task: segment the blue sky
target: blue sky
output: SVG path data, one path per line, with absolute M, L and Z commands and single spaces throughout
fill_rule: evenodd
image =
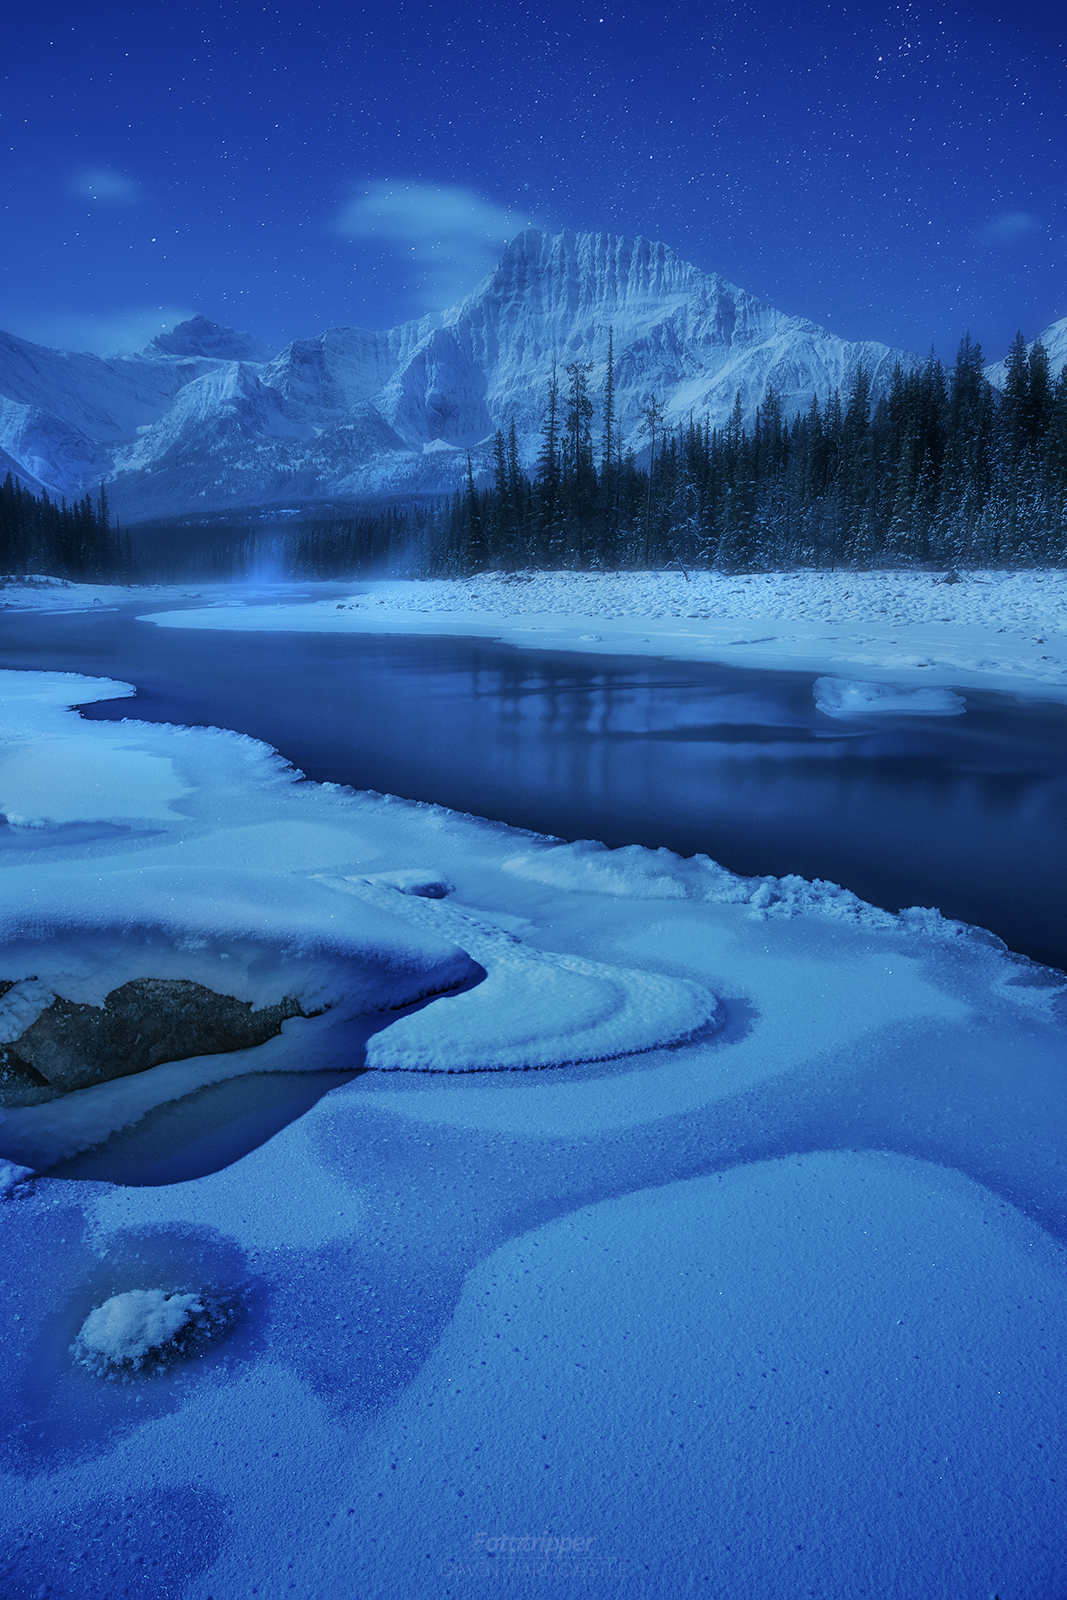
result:
M 1002 5 L 705 3 L 547 5 L 397 0 L 379 6 L 273 3 L 75 6 L 23 9 L 7 23 L 0 101 L 6 243 L 0 268 L 0 326 L 46 343 L 101 350 L 141 344 L 162 326 L 196 310 L 277 344 L 345 323 L 379 328 L 448 304 L 473 287 L 522 225 L 641 234 L 668 242 L 685 258 L 838 333 L 951 356 L 966 329 L 996 358 L 1020 326 L 1029 338 L 1067 311 L 1067 7 L 1025 0 Z

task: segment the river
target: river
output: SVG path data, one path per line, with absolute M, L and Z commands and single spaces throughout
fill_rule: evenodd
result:
M 1067 707 L 1021 696 L 966 690 L 966 715 L 934 718 L 895 714 L 842 723 L 816 709 L 812 674 L 516 649 L 482 640 L 160 629 L 136 618 L 150 609 L 143 598 L 115 610 L 43 614 L 7 612 L 0 623 L 0 666 L 71 671 L 133 682 L 138 698 L 92 704 L 84 716 L 215 725 L 240 730 L 274 746 L 309 777 L 431 801 L 543 833 L 708 854 L 736 872 L 827 878 L 890 910 L 918 903 L 993 930 L 1013 948 L 1052 965 L 1067 966 Z

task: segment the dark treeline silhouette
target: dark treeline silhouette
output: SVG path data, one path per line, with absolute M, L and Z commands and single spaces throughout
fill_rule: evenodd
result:
M 1005 386 L 999 391 L 984 378 L 981 347 L 965 336 L 955 366 L 947 371 L 933 353 L 917 370 L 896 369 L 886 392 L 873 403 L 870 373 L 860 367 L 844 395 L 836 390 L 787 422 L 780 397 L 770 390 L 746 427 L 739 394 L 725 427 L 691 415 L 682 426 L 666 427 L 663 406 L 653 394 L 644 407 L 641 457 L 623 447 L 616 411 L 613 340 L 601 394 L 590 393 L 591 363 L 571 362 L 549 381 L 534 471 L 524 470 L 514 423 L 494 436 L 489 483 L 481 482 L 468 455 L 465 485 L 447 502 L 397 504 L 277 521 L 143 525 L 130 537 L 111 529 L 104 486 L 95 507 L 88 497 L 70 507 L 35 497 L 8 477 L 0 493 L 0 571 L 140 581 L 209 580 L 248 575 L 326 579 L 357 576 L 454 577 L 491 569 L 708 567 L 731 572 L 810 567 L 1052 565 L 1067 561 L 1067 367 L 1054 378 L 1045 348 L 1018 335 L 1007 360 Z
M 78 580 L 107 578 L 123 582 L 130 574 L 131 559 L 129 541 L 123 530 L 111 526 L 106 491 L 102 483 L 96 505 L 88 495 L 68 506 L 64 499 L 57 504 L 44 491 L 39 498 L 23 487 L 9 472 L 0 488 L 0 572 L 11 574 L 39 573 Z
M 981 347 L 964 338 L 955 367 L 947 372 L 934 354 L 917 371 L 896 370 L 886 393 L 873 405 L 869 372 L 859 368 L 846 395 L 835 391 L 787 423 L 779 397 L 769 390 L 750 429 L 743 424 L 740 394 L 724 428 L 692 417 L 681 427 L 665 428 L 662 406 L 653 395 L 643 410 L 648 464 L 621 448 L 614 413 L 614 373 L 610 353 L 596 439 L 587 365 L 573 362 L 550 382 L 535 474 L 522 472 L 514 433 L 496 435 L 493 483 L 479 488 L 470 469 L 466 488 L 455 496 L 438 539 L 437 570 L 471 572 L 491 567 L 653 567 L 676 564 L 736 571 L 787 567 L 1057 564 L 1067 559 L 1067 368 L 1054 380 L 1041 342 L 1028 349 L 1020 333 L 1008 358 L 1005 388 L 999 393 L 984 376 Z

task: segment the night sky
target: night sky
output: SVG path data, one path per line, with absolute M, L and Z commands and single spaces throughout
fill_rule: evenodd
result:
M 669 243 L 685 258 L 842 335 L 952 356 L 965 329 L 998 358 L 1020 326 L 1029 339 L 1067 310 L 1067 5 L 1013 0 L 1001 5 L 705 3 L 485 4 L 393 0 L 374 6 L 80 4 L 13 10 L 5 22 L 1 108 L 5 171 L 0 326 L 43 343 L 103 351 L 133 347 L 194 310 L 278 344 L 343 323 L 380 328 L 456 301 L 493 265 L 504 242 L 525 225 L 640 234 Z

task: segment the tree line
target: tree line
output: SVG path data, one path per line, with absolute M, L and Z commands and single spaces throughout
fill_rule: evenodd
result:
M 643 407 L 640 456 L 623 442 L 617 414 L 613 341 L 611 333 L 601 393 L 591 393 L 592 362 L 570 362 L 548 382 L 534 470 L 524 470 L 514 421 L 494 436 L 488 483 L 468 455 L 465 485 L 448 502 L 364 507 L 350 515 L 318 515 L 283 524 L 155 526 L 135 530 L 135 542 L 110 523 L 106 492 L 68 504 L 35 497 L 8 475 L 0 491 L 0 572 L 38 571 L 75 579 L 170 580 L 235 577 L 256 570 L 282 577 L 334 578 L 378 574 L 412 577 L 457 576 L 490 569 L 703 567 L 734 571 L 811 567 L 1046 565 L 1067 561 L 1067 366 L 1054 376 L 1045 346 L 1015 338 L 1001 391 L 985 379 L 981 347 L 966 335 L 948 371 L 934 354 L 913 370 L 897 367 L 885 392 L 875 400 L 870 372 L 860 366 L 848 386 L 787 420 L 781 397 L 769 388 L 750 425 L 744 419 L 740 393 L 725 425 L 713 428 L 706 416 L 668 427 L 663 404 L 653 394 Z
M 1029 349 L 1020 333 L 1009 355 L 1003 392 L 985 379 L 981 347 L 966 336 L 949 372 L 933 353 L 916 371 L 897 367 L 886 391 L 874 402 L 870 372 L 860 366 L 845 395 L 836 390 L 787 422 L 780 397 L 769 389 L 750 426 L 743 421 L 740 393 L 723 428 L 693 417 L 670 428 L 654 395 L 644 407 L 642 464 L 621 444 L 614 407 L 614 369 L 610 347 L 604 390 L 596 407 L 588 390 L 591 364 L 571 362 L 549 384 L 535 472 L 522 472 L 514 429 L 495 438 L 493 482 L 480 488 L 469 463 L 466 487 L 453 498 L 430 564 L 454 572 L 523 566 L 648 568 L 677 564 L 732 570 L 833 566 L 1054 564 L 1067 560 L 1067 367 L 1055 378 L 1040 340 Z
M 38 498 L 8 472 L 0 488 L 0 573 L 15 574 L 37 573 L 77 580 L 99 580 L 126 581 L 132 573 L 129 538 L 118 526 L 112 528 L 107 496 L 103 483 L 95 505 L 88 494 L 68 505 L 64 498 L 57 503 L 44 491 Z

